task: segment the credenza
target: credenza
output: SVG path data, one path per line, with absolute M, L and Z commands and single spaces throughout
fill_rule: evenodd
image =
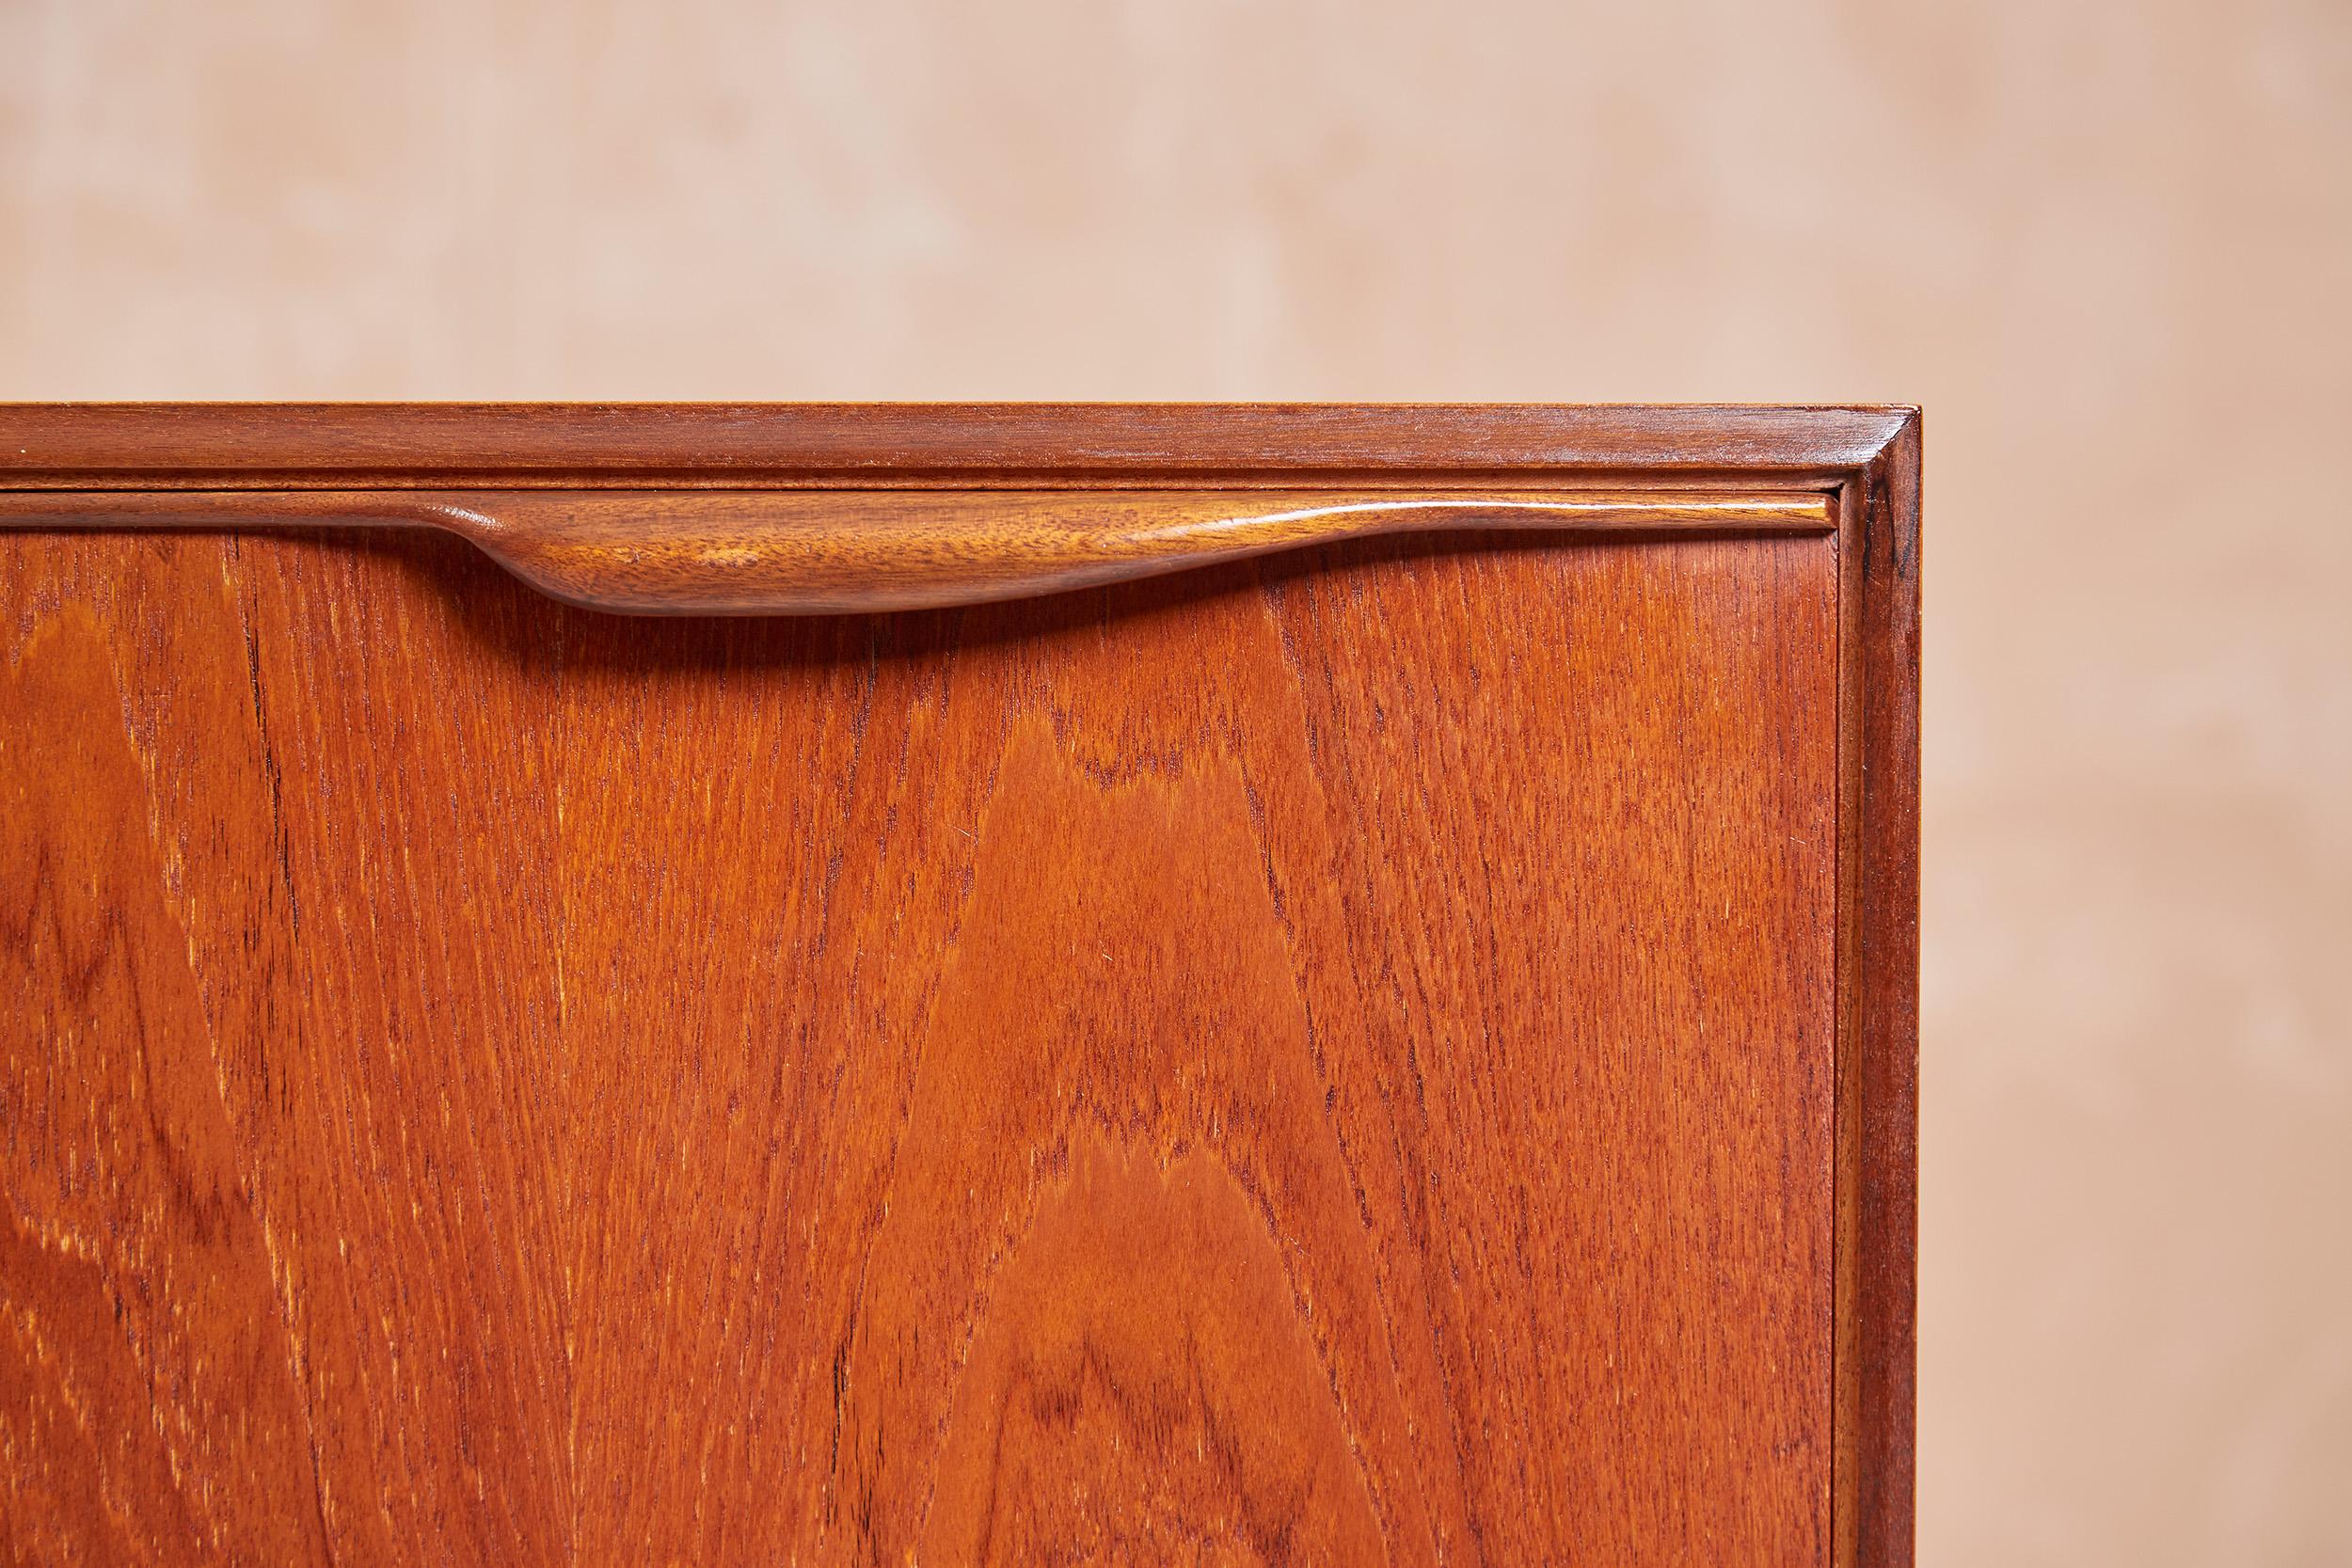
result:
M 0 424 L 0 1542 L 16 1562 L 1906 1564 L 1912 1548 L 1920 424 L 1909 408 L 1757 406 L 12 404 Z

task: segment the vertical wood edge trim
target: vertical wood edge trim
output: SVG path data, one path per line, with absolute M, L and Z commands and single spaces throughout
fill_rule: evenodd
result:
M 1915 1545 L 1919 822 L 1920 421 L 1915 410 L 1838 493 L 1839 605 L 1839 907 L 1836 1129 L 1833 1560 L 1843 1568 L 1910 1568 Z

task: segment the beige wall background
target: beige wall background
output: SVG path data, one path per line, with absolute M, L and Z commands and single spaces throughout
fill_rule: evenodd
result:
M 2340 0 L 1410 6 L 1377 0 L 996 0 L 996 4 L 379 0 L 0 0 L 0 397 L 1317 398 L 1918 401 L 1928 408 L 1927 830 L 1920 1560 L 1931 1565 L 2352 1564 L 2352 538 L 2344 471 L 2352 460 L 2352 10 Z

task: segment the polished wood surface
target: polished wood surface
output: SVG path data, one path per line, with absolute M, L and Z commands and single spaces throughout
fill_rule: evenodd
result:
M 1920 768 L 1921 424 L 1915 410 L 1840 487 L 1840 928 L 1838 1291 L 1837 1561 L 1867 1565 L 1910 1563 L 1914 1547 L 1916 1326 Z
M 826 613 L 924 608 L 1028 596 L 1371 534 L 1468 530 L 1828 529 L 1833 481 L 1857 451 L 1900 426 L 1899 409 L 1645 409 L 1483 406 L 1076 405 L 0 405 L 0 528 L 415 526 L 457 532 L 548 594 L 596 609 L 657 614 Z
M 0 927 L 0 1132 L 9 1227 L 0 1241 L 0 1539 L 23 1560 L 1907 1561 L 1912 971 L 1915 957 L 1915 425 L 1825 487 L 1836 531 L 1375 537 L 1025 602 L 907 615 L 647 624 L 551 603 L 433 532 L 0 532 L 0 879 L 28 895 Z M 1818 455 L 1793 440 L 1749 483 L 1765 496 Z
M 0 404 L 0 490 L 192 488 L 845 486 L 1210 483 L 1227 485 L 1508 481 L 1720 478 L 1752 490 L 1760 476 L 1817 478 L 1834 485 L 1878 460 L 1916 423 L 1916 410 L 1891 406 L 1152 404 Z
M 1471 531 L 1828 531 L 1831 499 L 1820 493 L 1749 496 L 1640 492 L 1136 490 L 1083 487 L 1056 490 L 497 490 L 0 492 L 0 528 L 433 527 L 465 537 L 523 579 L 566 602 L 617 612 L 684 615 L 866 612 L 991 602 L 1129 580 L 1350 538 Z

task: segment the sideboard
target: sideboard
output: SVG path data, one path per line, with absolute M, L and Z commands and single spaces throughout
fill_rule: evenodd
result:
M 1920 424 L 1909 408 L 1761 406 L 14 404 L 0 422 L 0 1544 L 19 1562 L 1092 1562 L 1902 1564 L 1912 1550 Z

